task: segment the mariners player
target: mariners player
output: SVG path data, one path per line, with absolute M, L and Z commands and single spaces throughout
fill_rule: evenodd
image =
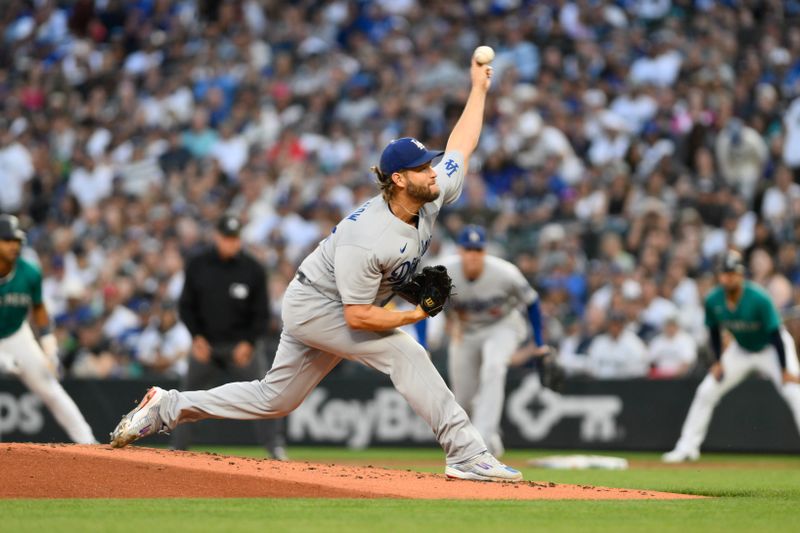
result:
M 73 401 L 67 394 L 56 378 L 58 363 L 56 338 L 50 330 L 49 317 L 42 298 L 42 278 L 39 269 L 19 256 L 26 234 L 20 229 L 17 217 L 4 214 L 0 216 L 0 358 L 12 363 L 13 371 L 30 390 L 40 397 L 70 438 L 76 443 L 87 444 L 97 443 L 91 429 Z M 29 310 L 40 335 L 38 344 L 27 321 Z
M 756 284 L 745 280 L 744 267 L 740 253 L 730 250 L 723 257 L 718 271 L 719 284 L 707 296 L 705 304 L 706 319 L 711 345 L 716 361 L 697 390 L 675 448 L 662 457 L 663 461 L 673 463 L 699 459 L 700 447 L 705 437 L 714 408 L 723 396 L 754 371 L 771 380 L 789 406 L 800 430 L 800 385 L 798 381 L 798 364 L 794 340 L 782 326 L 777 309 L 766 292 Z M 721 332 L 725 328 L 733 338 L 723 353 Z
M 474 424 L 495 456 L 503 455 L 504 449 L 500 435 L 500 424 L 505 394 L 506 373 L 512 355 L 530 335 L 522 310 L 526 310 L 536 347 L 531 355 L 544 355 L 547 350 L 542 341 L 541 313 L 537 294 L 516 266 L 500 258 L 485 254 L 486 239 L 484 227 L 469 225 L 459 235 L 460 255 L 443 260 L 454 283 L 455 291 L 446 312 L 448 319 L 454 321 L 459 334 L 452 338 L 449 347 L 449 376 L 456 399 L 468 412 Z
M 429 150 L 415 138 L 395 139 L 384 148 L 379 165 L 373 168 L 382 191 L 340 222 L 299 267 L 297 276 L 289 285 L 284 296 L 282 314 L 284 326 L 273 367 L 261 381 L 232 383 L 206 391 L 182 392 L 151 388 L 137 408 L 124 417 L 112 434 L 112 446 L 119 447 L 160 430 L 173 428 L 178 424 L 206 418 L 251 419 L 281 417 L 291 412 L 342 359 L 354 360 L 389 375 L 395 387 L 433 430 L 447 457 L 446 475 L 456 478 L 498 481 L 518 481 L 521 473 L 504 465 L 488 453 L 485 443 L 436 370 L 423 347 L 398 328 L 427 318 L 421 307 L 401 312 L 384 308 L 396 288 L 414 273 L 431 242 L 432 226 L 442 206 L 459 198 L 469 159 L 478 142 L 483 120 L 485 100 L 491 79 L 491 67 L 473 62 L 470 69 L 471 89 L 463 112 L 450 136 L 444 153 Z M 444 155 L 434 168 L 431 162 Z

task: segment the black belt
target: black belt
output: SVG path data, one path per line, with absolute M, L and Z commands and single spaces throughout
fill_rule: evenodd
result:
M 334 301 L 341 301 L 334 298 L 322 291 L 317 287 L 314 284 L 304 273 L 298 270 L 297 273 L 296 278 L 299 283 L 305 286 L 310 287 L 318 293 L 328 299 Z
M 297 279 L 300 283 L 304 285 L 310 286 L 312 285 L 310 281 L 304 273 L 298 270 L 297 275 Z

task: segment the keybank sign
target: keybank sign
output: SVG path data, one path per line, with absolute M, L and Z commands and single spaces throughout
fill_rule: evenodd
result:
M 606 442 L 616 439 L 618 435 L 617 418 L 622 410 L 623 403 L 620 397 L 609 395 L 594 395 L 566 396 L 542 387 L 537 375 L 528 375 L 519 386 L 507 396 L 506 415 L 522 436 L 531 441 L 538 441 L 546 438 L 554 427 L 563 420 L 570 418 L 579 420 L 580 440 L 584 442 Z
M 555 449 L 665 450 L 673 445 L 700 380 L 566 380 L 567 394 L 559 395 L 541 387 L 536 377 L 511 375 L 509 379 L 502 426 L 506 448 L 545 447 Z M 435 446 L 431 430 L 413 412 L 388 379 L 375 373 L 364 376 L 329 376 L 287 420 L 290 445 L 328 444 L 361 447 L 372 445 L 409 446 Z M 800 438 L 790 411 L 769 380 L 749 379 L 733 390 L 716 412 L 705 445 L 709 450 L 795 454 L 800 450 Z M 67 380 L 63 383 L 98 436 L 109 430 L 149 386 L 156 385 L 169 389 L 179 386 L 178 381 L 120 380 Z M 16 379 L 6 379 L 0 376 L 0 441 L 31 442 L 65 442 L 66 436 L 42 403 Z M 258 442 L 251 421 L 207 420 L 196 424 L 194 434 L 197 443 L 207 445 L 254 445 Z M 147 445 L 168 444 L 168 436 L 154 435 Z M 742 425 L 742 419 L 754 422 Z
M 323 385 L 316 388 L 298 409 L 288 416 L 288 438 L 294 442 L 310 441 L 343 444 L 353 448 L 363 448 L 373 444 L 401 444 L 411 442 L 423 443 L 435 441 L 432 431 L 413 411 L 403 397 L 392 387 L 375 388 L 371 399 L 346 399 L 331 397 L 331 391 Z M 579 440 L 586 443 L 611 441 L 618 436 L 617 418 L 622 409 L 622 399 L 613 395 L 565 396 L 541 387 L 537 375 L 527 376 L 515 389 L 509 391 L 506 404 L 506 418 L 509 430 L 515 430 L 529 443 L 544 440 L 558 423 L 569 418 L 580 420 Z
M 416 415 L 402 396 L 393 388 L 377 388 L 373 398 L 366 400 L 330 398 L 328 390 L 318 386 L 288 418 L 288 430 L 289 438 L 294 441 L 310 440 L 337 443 L 344 443 L 351 448 L 364 448 L 375 442 L 385 443 L 422 442 L 435 441 L 432 432 L 423 420 Z

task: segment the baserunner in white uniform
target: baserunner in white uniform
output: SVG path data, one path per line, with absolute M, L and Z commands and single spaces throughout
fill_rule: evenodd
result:
M 664 462 L 675 463 L 699 460 L 701 444 L 705 439 L 714 409 L 723 397 L 753 372 L 770 380 L 786 402 L 793 416 L 796 426 L 800 431 L 800 381 L 797 354 L 794 340 L 782 324 L 777 308 L 767 292 L 754 283 L 745 279 L 745 269 L 741 254 L 733 249 L 723 254 L 717 269 L 718 284 L 707 296 L 705 302 L 706 324 L 715 361 L 697 390 L 688 412 L 675 448 L 661 457 Z M 732 338 L 726 348 L 722 349 L 722 329 L 728 330 Z
M 298 406 L 312 390 L 343 358 L 356 361 L 387 374 L 418 415 L 430 425 L 447 456 L 446 475 L 456 478 L 514 482 L 522 478 L 520 472 L 504 465 L 488 453 L 485 443 L 436 370 L 422 346 L 397 328 L 425 319 L 427 315 L 420 307 L 407 311 L 391 311 L 383 307 L 393 295 L 393 288 L 407 280 L 415 271 L 430 243 L 433 224 L 443 204 L 451 203 L 460 196 L 469 158 L 477 144 L 482 126 L 486 95 L 491 83 L 491 67 L 473 62 L 470 69 L 471 89 L 464 109 L 450 136 L 444 153 L 427 150 L 417 139 L 403 138 L 388 143 L 381 156 L 379 167 L 374 167 L 382 194 L 372 198 L 340 222 L 323 242 L 303 261 L 284 295 L 282 314 L 284 326 L 273 367 L 261 381 L 231 383 L 206 391 L 182 392 L 151 387 L 138 407 L 125 416 L 111 435 L 111 446 L 120 447 L 140 438 L 182 423 L 209 418 L 250 419 L 284 417 Z M 443 155 L 441 160 L 434 168 L 431 161 Z
M 50 329 L 49 317 L 42 298 L 42 276 L 39 268 L 19 257 L 26 234 L 20 229 L 17 217 L 3 213 L 0 217 L 0 358 L 25 385 L 43 401 L 72 441 L 82 444 L 97 443 L 90 427 L 76 405 L 63 388 L 56 378 L 59 366 L 57 341 Z M 39 332 L 39 343 L 35 337 L 27 319 L 29 312 Z
M 548 351 L 542 340 L 541 315 L 538 295 L 515 265 L 498 257 L 487 255 L 485 229 L 479 226 L 469 225 L 459 235 L 460 254 L 443 260 L 443 264 L 450 274 L 454 285 L 454 293 L 445 312 L 457 334 L 451 338 L 448 353 L 450 382 L 457 401 L 467 412 L 494 456 L 501 456 L 504 452 L 500 431 L 507 370 L 511 357 L 532 332 L 536 347 L 530 355 L 543 355 Z M 527 314 L 532 328 L 528 329 L 523 311 Z

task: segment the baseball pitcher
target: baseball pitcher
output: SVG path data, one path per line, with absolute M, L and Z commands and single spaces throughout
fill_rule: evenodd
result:
M 664 462 L 675 463 L 699 459 L 701 443 L 705 438 L 714 409 L 725 394 L 754 372 L 771 380 L 790 408 L 797 425 L 800 430 L 800 385 L 798 381 L 798 362 L 794 341 L 782 325 L 777 309 L 767 293 L 755 283 L 745 280 L 745 268 L 740 254 L 732 250 L 725 253 L 718 269 L 719 285 L 710 292 L 705 301 L 706 324 L 716 361 L 698 388 L 684 423 L 680 437 L 674 449 L 662 457 Z M 722 353 L 721 329 L 727 329 L 733 338 Z
M 440 313 L 451 287 L 444 269 L 428 267 L 416 274 L 420 261 L 430 244 L 433 225 L 443 205 L 453 202 L 460 196 L 469 158 L 478 143 L 492 69 L 473 60 L 470 70 L 471 88 L 466 105 L 450 136 L 445 152 L 430 151 L 415 138 L 400 138 L 387 144 L 374 171 L 382 191 L 342 220 L 301 264 L 284 297 L 282 315 L 284 326 L 273 367 L 261 381 L 232 383 L 206 391 L 182 392 L 151 387 L 138 407 L 123 418 L 110 437 L 112 446 L 119 447 L 163 429 L 172 429 L 178 424 L 206 418 L 254 419 L 284 417 L 298 406 L 310 392 L 342 359 L 354 360 L 389 375 L 395 387 L 433 430 L 447 457 L 446 475 L 453 478 L 499 481 L 518 481 L 522 474 L 495 459 L 429 359 L 423 347 L 398 328 Z M 395 311 L 383 307 L 398 292 L 416 303 L 413 310 Z M 440 162 L 432 167 L 432 162 L 441 156 Z
M 12 370 L 29 389 L 40 397 L 72 441 L 82 444 L 97 444 L 90 427 L 75 404 L 57 380 L 59 362 L 57 352 L 57 341 L 50 329 L 49 317 L 42 298 L 42 277 L 39 268 L 19 257 L 26 234 L 20 229 L 17 217 L 3 213 L 0 217 L 0 358 L 10 364 Z M 29 311 L 40 334 L 38 343 L 35 338 L 27 319 Z
M 500 456 L 505 452 L 499 430 L 504 402 L 506 374 L 512 355 L 530 335 L 522 310 L 526 308 L 536 346 L 536 355 L 544 355 L 547 350 L 542 341 L 541 315 L 537 294 L 516 266 L 500 258 L 486 254 L 485 248 L 486 240 L 484 227 L 469 225 L 459 235 L 460 255 L 443 260 L 443 264 L 451 274 L 455 290 L 445 314 L 459 332 L 450 341 L 448 353 L 450 382 L 457 401 L 469 414 L 476 428 L 481 434 L 493 455 Z

